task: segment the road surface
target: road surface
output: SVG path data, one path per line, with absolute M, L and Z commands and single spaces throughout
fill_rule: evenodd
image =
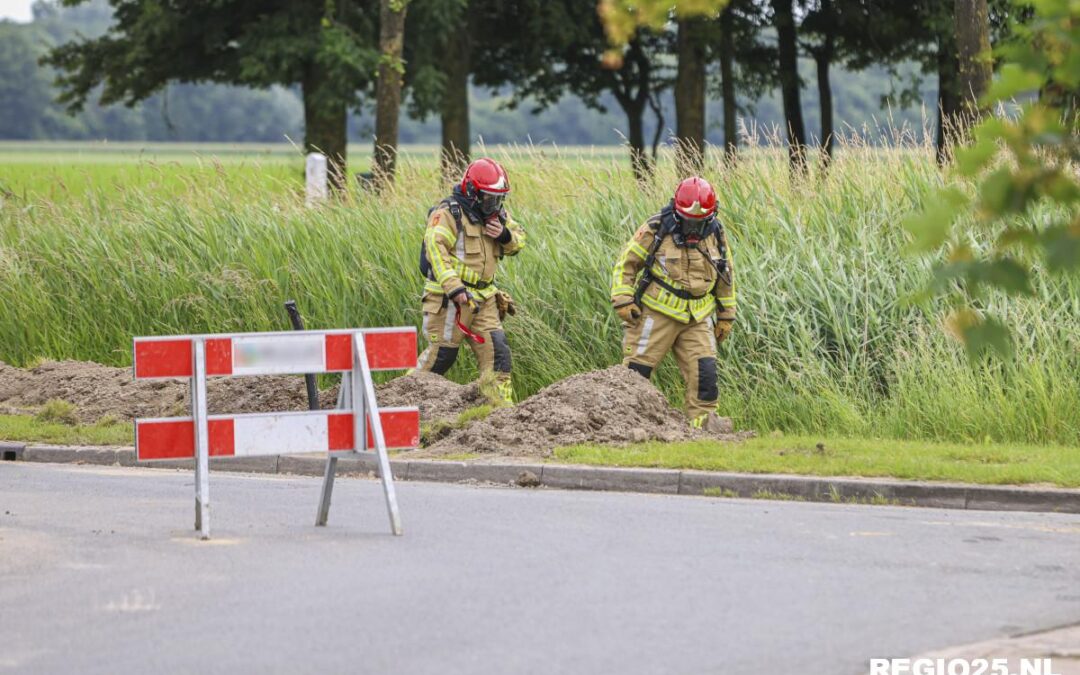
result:
M 870 657 L 911 656 L 937 648 L 1080 621 L 1080 515 L 1000 513 L 403 483 L 397 484 L 406 536 L 391 537 L 377 481 L 339 479 L 328 529 L 312 527 L 320 484 L 315 478 L 215 473 L 211 479 L 213 541 L 200 543 L 192 530 L 193 493 L 191 473 L 159 470 L 0 463 L 0 672 L 147 673 L 151 672 L 548 673 L 860 673 Z

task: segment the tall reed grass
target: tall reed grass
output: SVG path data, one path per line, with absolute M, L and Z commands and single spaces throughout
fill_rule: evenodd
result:
M 904 301 L 929 279 L 932 260 L 907 258 L 899 220 L 944 179 L 934 163 L 932 148 L 908 142 L 889 150 L 867 146 L 854 136 L 842 140 L 829 174 L 790 181 L 784 150 L 768 143 L 747 149 L 732 169 L 711 155 L 704 173 L 721 192 L 721 212 L 734 253 L 740 309 L 735 334 L 721 349 L 721 410 L 741 427 L 804 433 L 855 434 L 942 440 L 1080 444 L 1080 281 L 1040 276 L 1032 298 L 989 297 L 984 305 L 1012 324 L 1018 341 L 1015 361 L 970 361 L 940 328 L 943 298 L 920 308 Z M 304 208 L 300 178 L 226 165 L 184 180 L 171 173 L 167 190 L 147 181 L 138 189 L 94 188 L 67 199 L 60 195 L 7 198 L 0 212 L 0 359 L 21 365 L 40 357 L 85 359 L 127 365 L 132 335 L 284 329 L 283 300 L 296 297 L 311 327 L 420 324 L 417 255 L 427 209 L 447 192 L 432 155 L 404 157 L 396 185 L 380 197 L 358 191 L 338 203 L 315 209 Z M 519 257 L 505 261 L 499 279 L 523 308 L 507 325 L 514 357 L 516 395 L 523 397 L 562 377 L 619 361 L 620 328 L 607 303 L 609 271 L 617 250 L 647 216 L 665 204 L 680 176 L 675 160 L 662 158 L 648 184 L 636 184 L 624 159 L 532 146 L 488 150 L 508 167 L 514 189 L 509 205 L 528 230 L 528 247 Z M 676 404 L 683 397 L 676 368 L 669 361 L 657 372 L 657 382 Z M 475 375 L 467 355 L 450 374 L 461 381 Z

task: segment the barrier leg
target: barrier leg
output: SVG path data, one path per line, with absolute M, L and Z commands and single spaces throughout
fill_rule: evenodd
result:
M 326 526 L 327 524 L 336 471 L 337 457 L 329 456 L 325 470 L 319 506 L 315 526 Z
M 355 363 L 352 376 L 353 382 L 352 392 L 354 407 L 354 418 L 357 422 L 356 441 L 358 449 L 366 449 L 366 417 L 370 416 L 371 421 L 370 425 L 378 458 L 381 479 L 392 532 L 399 537 L 402 533 L 400 516 L 379 410 L 376 400 L 374 386 L 368 361 L 363 333 L 357 332 L 354 338 Z
M 202 539 L 209 539 L 210 533 L 209 512 L 210 508 L 209 497 L 209 431 L 207 407 L 206 376 L 206 360 L 205 343 L 203 339 L 195 339 L 194 344 L 194 354 L 193 383 L 191 395 L 196 446 L 195 473 L 196 501 L 196 527 Z
M 327 460 L 315 525 L 320 526 L 327 525 L 336 472 L 337 457 L 330 455 Z M 342 373 L 342 379 L 339 388 L 336 409 L 342 410 L 350 408 L 352 379 L 349 372 Z

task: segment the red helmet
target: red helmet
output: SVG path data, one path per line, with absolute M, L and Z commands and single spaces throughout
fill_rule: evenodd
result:
M 715 190 L 707 181 L 699 177 L 695 176 L 683 180 L 676 189 L 674 197 L 674 209 L 682 217 L 696 220 L 707 219 L 715 215 L 717 208 L 717 198 Z
M 494 194 L 506 194 L 510 192 L 510 186 L 506 172 L 500 164 L 489 158 L 480 158 L 470 163 L 465 172 L 460 185 L 462 192 L 467 195 L 474 196 L 479 192 L 484 192 Z
M 501 213 L 506 195 L 510 192 L 510 186 L 506 172 L 500 164 L 490 158 L 481 158 L 470 163 L 465 172 L 460 185 L 461 192 L 475 204 L 484 218 L 489 218 Z

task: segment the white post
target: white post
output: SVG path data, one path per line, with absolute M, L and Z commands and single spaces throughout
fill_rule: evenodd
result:
M 194 341 L 192 391 L 191 389 L 192 412 L 195 435 L 195 452 L 196 526 L 203 540 L 209 539 L 210 530 L 209 519 L 209 431 L 207 405 L 206 366 L 206 352 L 204 339 L 197 337 Z
M 328 180 L 327 157 L 321 153 L 313 152 L 307 155 L 305 172 L 306 178 L 306 197 L 305 202 L 308 207 L 327 201 L 328 197 Z

